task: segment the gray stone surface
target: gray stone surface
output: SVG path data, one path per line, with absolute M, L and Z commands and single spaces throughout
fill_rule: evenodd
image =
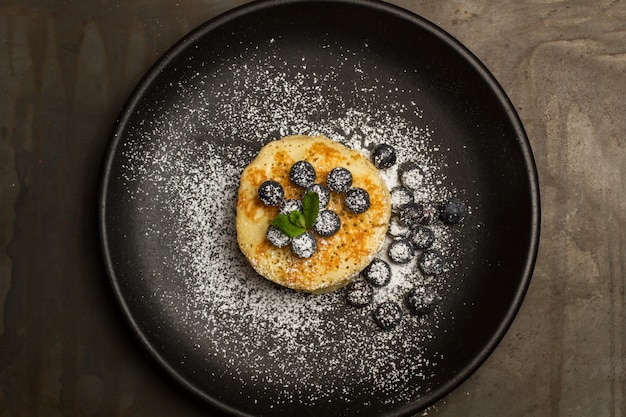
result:
M 237 1 L 88 1 L 4 0 L 0 7 L 0 416 L 72 416 L 207 415 L 205 407 L 173 385 L 137 348 L 115 305 L 98 294 L 109 291 L 103 271 L 93 272 L 99 260 L 96 236 L 74 232 L 96 221 L 95 193 L 100 162 L 112 121 L 141 75 L 175 41 L 202 22 L 241 3 Z M 618 1 L 553 0 L 395 1 L 399 5 L 419 14 L 450 32 L 482 60 L 508 93 L 528 132 L 539 171 L 543 215 L 539 255 L 533 280 L 519 314 L 501 344 L 482 367 L 458 389 L 422 414 L 430 416 L 575 416 L 616 417 L 625 415 L 625 355 L 626 179 L 626 3 Z M 94 195 L 84 195 L 84 189 L 94 189 Z

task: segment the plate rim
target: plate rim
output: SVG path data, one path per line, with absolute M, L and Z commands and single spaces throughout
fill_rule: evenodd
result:
M 387 416 L 399 416 L 425 409 L 448 395 L 474 374 L 496 349 L 512 325 L 521 307 L 532 278 L 538 256 L 541 224 L 541 202 L 538 173 L 530 142 L 520 117 L 506 92 L 483 62 L 463 44 L 448 32 L 437 25 L 412 11 L 381 0 L 256 0 L 236 7 L 215 16 L 191 30 L 165 51 L 149 68 L 131 91 L 116 119 L 102 158 L 97 194 L 98 241 L 107 276 L 117 303 L 121 307 L 125 320 L 150 357 L 171 377 L 190 392 L 220 411 L 239 416 L 249 415 L 219 400 L 200 389 L 186 378 L 160 354 L 147 337 L 131 311 L 115 272 L 114 264 L 109 246 L 106 207 L 113 162 L 122 139 L 122 134 L 131 116 L 147 90 L 162 71 L 166 67 L 191 44 L 241 16 L 269 8 L 308 3 L 334 5 L 339 4 L 352 5 L 394 15 L 435 36 L 449 47 L 474 69 L 502 106 L 516 134 L 522 153 L 529 187 L 532 213 L 528 252 L 513 301 L 493 335 L 479 353 L 446 383 L 419 397 L 419 404 L 415 401 L 403 405 L 390 412 Z

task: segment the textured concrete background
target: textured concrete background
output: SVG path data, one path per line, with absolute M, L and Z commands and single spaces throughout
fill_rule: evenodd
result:
M 203 405 L 169 381 L 136 344 L 111 297 L 100 262 L 95 232 L 98 168 L 115 116 L 141 75 L 173 43 L 202 22 L 243 2 L 238 0 L 129 0 L 122 2 L 98 0 L 0 0 L 0 416 L 212 416 Z M 543 216 L 539 257 L 530 289 L 516 321 L 496 351 L 467 382 L 423 414 L 430 416 L 624 416 L 626 333 L 624 279 L 626 264 L 626 3 L 617 1 L 501 0 L 454 0 L 392 1 L 423 16 L 457 37 L 486 64 L 510 96 L 528 132 L 539 171 Z

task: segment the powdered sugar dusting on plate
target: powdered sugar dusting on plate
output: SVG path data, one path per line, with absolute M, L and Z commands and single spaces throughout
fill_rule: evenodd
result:
M 324 135 L 367 154 L 380 142 L 395 146 L 399 160 L 412 160 L 424 170 L 423 186 L 415 192 L 415 201 L 441 201 L 457 193 L 442 172 L 446 153 L 432 147 L 431 139 L 437 133 L 423 121 L 423 113 L 412 100 L 399 99 L 419 92 L 407 90 L 393 77 L 382 79 L 368 75 L 367 69 L 375 65 L 360 55 L 367 43 L 355 49 L 329 48 L 342 54 L 333 67 L 323 67 L 296 56 L 288 62 L 270 50 L 280 47 L 282 39 L 271 38 L 264 44 L 245 46 L 239 55 L 206 61 L 206 72 L 197 72 L 169 86 L 159 112 L 144 115 L 145 120 L 132 126 L 122 145 L 122 180 L 127 186 L 128 196 L 137 212 L 130 214 L 145 222 L 145 239 L 161 243 L 168 256 L 149 262 L 153 304 L 167 306 L 170 316 L 163 319 L 164 325 L 175 326 L 195 355 L 206 358 L 204 373 L 207 385 L 227 378 L 236 382 L 247 399 L 271 398 L 272 403 L 319 404 L 333 398 L 348 404 L 366 394 L 379 404 L 403 404 L 429 392 L 428 380 L 441 356 L 426 349 L 440 320 L 452 319 L 440 309 L 425 317 L 411 316 L 405 308 L 401 324 L 389 331 L 381 331 L 371 319 L 372 310 L 381 302 L 391 300 L 403 305 L 403 298 L 414 285 L 430 284 L 444 296 L 456 287 L 446 281 L 446 274 L 430 278 L 419 273 L 416 257 L 406 265 L 392 265 L 391 283 L 375 290 L 373 305 L 363 308 L 347 307 L 342 290 L 322 295 L 303 294 L 280 288 L 255 274 L 238 248 L 235 231 L 235 204 L 240 174 L 264 143 L 291 134 Z M 462 261 L 459 228 L 453 234 L 447 226 L 435 224 L 436 247 L 448 257 L 448 271 Z M 390 188 L 399 185 L 397 164 L 381 173 Z M 379 256 L 388 261 L 386 252 L 391 239 L 387 240 Z M 318 53 L 328 50 L 322 42 Z

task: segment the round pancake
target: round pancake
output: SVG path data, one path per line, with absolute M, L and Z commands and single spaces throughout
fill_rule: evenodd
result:
M 361 153 L 322 136 L 289 136 L 266 144 L 254 160 L 246 167 L 241 177 L 236 208 L 237 212 L 236 229 L 240 249 L 260 275 L 280 285 L 297 290 L 317 293 L 331 291 L 346 284 L 369 264 L 381 247 L 384 241 L 391 214 L 389 190 L 376 167 Z M 290 246 L 279 248 L 272 245 L 266 238 L 268 226 L 278 213 L 278 208 L 264 205 L 258 197 L 259 186 L 266 180 L 278 181 L 285 189 L 285 198 L 301 199 L 305 190 L 289 181 L 289 173 L 292 165 L 299 160 L 306 160 L 314 166 L 317 174 L 316 183 L 325 184 L 326 176 L 335 167 L 346 167 L 353 175 L 353 186 L 365 189 L 370 194 L 370 207 L 366 212 L 359 214 L 352 213 L 345 208 L 343 200 L 344 194 L 332 193 L 328 207 L 339 215 L 342 227 L 335 235 L 328 237 L 317 236 L 317 252 L 309 258 L 302 259 L 293 254 Z

